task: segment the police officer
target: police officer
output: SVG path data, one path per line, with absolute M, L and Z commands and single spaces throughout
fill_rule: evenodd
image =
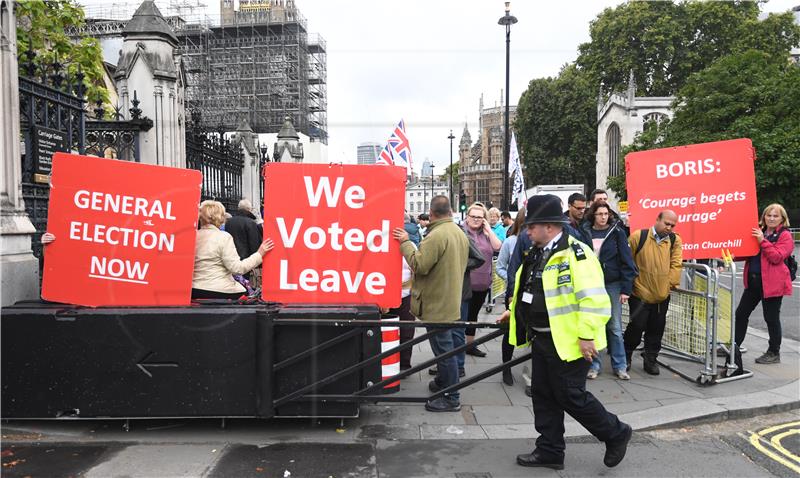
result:
M 606 410 L 600 402 L 585 389 L 587 372 L 598 350 L 606 347 L 605 325 L 610 315 L 610 301 L 604 287 L 602 268 L 592 250 L 565 233 L 560 199 L 553 195 L 539 195 L 528 199 L 525 225 L 533 246 L 526 252 L 522 266 L 518 269 L 510 311 L 504 313 L 499 321 L 509 321 L 509 344 L 519 347 L 532 344 L 532 399 L 536 430 L 539 434 L 533 452 L 516 456 L 520 466 L 543 467 L 559 470 L 564 468 L 564 412 L 568 413 L 598 439 L 606 443 L 604 465 L 614 467 L 623 460 L 632 432 L 631 427 Z

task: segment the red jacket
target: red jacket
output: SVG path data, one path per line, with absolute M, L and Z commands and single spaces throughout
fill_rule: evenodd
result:
M 783 233 L 783 225 L 777 229 L 778 239 L 774 244 L 765 238 L 760 242 L 761 254 L 761 272 L 763 292 L 763 297 L 766 298 L 792 295 L 792 284 L 788 268 L 784 261 L 793 253 L 794 243 L 791 233 Z M 743 276 L 745 289 L 748 287 L 749 260 L 745 260 L 745 264 Z

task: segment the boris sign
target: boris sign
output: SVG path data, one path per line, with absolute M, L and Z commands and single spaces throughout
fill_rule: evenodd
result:
M 734 256 L 748 256 L 758 254 L 758 245 L 750 230 L 758 225 L 758 217 L 754 167 L 755 153 L 749 138 L 631 153 L 625 159 L 629 214 L 631 230 L 647 228 L 654 224 L 660 211 L 670 208 L 679 216 L 675 230 L 682 238 L 684 259 L 720 258 L 722 249 L 730 250 Z
M 264 236 L 274 239 L 275 249 L 263 258 L 263 299 L 280 302 L 377 304 L 383 307 L 398 307 L 401 300 L 401 258 L 398 242 L 391 237 L 391 228 L 403 226 L 406 169 L 392 166 L 268 163 L 264 169 L 265 193 Z
M 117 305 L 188 305 L 190 300 L 198 209 L 202 179 L 200 171 L 148 165 L 123 161 L 59 153 L 54 155 L 48 217 L 48 231 L 56 236 L 56 240 L 45 247 L 45 255 L 42 297 L 47 300 L 90 306 Z

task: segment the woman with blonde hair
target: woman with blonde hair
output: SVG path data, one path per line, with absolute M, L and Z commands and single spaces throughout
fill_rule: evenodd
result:
M 225 223 L 225 208 L 219 201 L 207 200 L 200 203 L 199 216 L 200 228 L 197 232 L 194 267 L 192 283 L 192 299 L 237 299 L 246 292 L 246 288 L 232 278 L 234 274 L 244 275 L 260 265 L 264 256 L 274 247 L 273 241 L 268 238 L 261 243 L 258 251 L 243 259 L 239 258 L 232 236 L 219 228 Z
M 769 339 L 767 352 L 754 360 L 759 364 L 772 364 L 780 362 L 780 349 L 782 334 L 780 319 L 780 310 L 783 296 L 792 296 L 792 283 L 789 270 L 785 261 L 792 254 L 794 243 L 792 235 L 788 229 L 789 221 L 785 209 L 780 204 L 772 203 L 764 209 L 759 222 L 760 228 L 752 228 L 752 235 L 759 244 L 759 251 L 757 255 L 744 259 L 745 263 L 743 275 L 744 289 L 735 313 L 735 335 L 736 347 L 734 351 L 734 359 L 738 369 L 731 374 L 738 375 L 744 373 L 739 347 L 745 338 L 750 314 L 761 301 L 765 321 L 768 329 Z
M 462 305 L 461 320 L 467 322 L 477 322 L 477 317 L 491 287 L 492 281 L 492 258 L 494 253 L 500 250 L 502 242 L 495 234 L 489 224 L 487 208 L 479 203 L 475 203 L 468 208 L 464 230 L 467 235 L 474 243 L 485 259 L 484 264 L 470 271 L 469 276 L 471 288 L 471 297 L 467 298 Z M 471 355 L 479 357 L 485 357 L 486 353 L 475 347 L 467 348 L 465 353 Z M 475 327 L 467 327 L 465 333 L 467 343 L 472 343 L 475 336 Z

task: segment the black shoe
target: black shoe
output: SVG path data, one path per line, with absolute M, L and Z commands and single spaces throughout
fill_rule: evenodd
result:
M 526 386 L 524 392 L 526 396 L 531 397 L 532 395 L 532 391 L 531 386 Z
M 457 401 L 443 397 L 441 397 L 432 401 L 428 401 L 425 405 L 425 410 L 432 412 L 456 412 L 460 411 L 461 407 L 460 403 Z
M 767 350 L 764 354 L 759 357 L 755 359 L 755 363 L 762 364 L 771 364 L 780 363 L 780 354 L 769 350 Z
M 563 458 L 561 461 L 553 460 L 544 461 L 535 451 L 528 454 L 522 454 L 517 456 L 517 464 L 526 467 L 542 467 L 557 470 L 564 470 Z
M 479 357 L 486 357 L 487 354 L 476 347 L 468 348 L 465 352 L 465 354 L 474 356 Z
M 429 375 L 435 376 L 438 375 L 438 368 L 436 367 L 431 367 L 428 371 Z M 463 368 L 459 368 L 459 376 L 460 378 L 465 377 L 465 369 Z
M 510 369 L 505 369 L 507 370 L 503 370 L 502 379 L 504 384 L 508 386 L 513 386 L 514 383 L 514 379 Z
M 604 457 L 604 464 L 608 467 L 615 467 L 622 461 L 625 456 L 628 444 L 632 436 L 632 428 L 628 425 L 624 423 L 624 431 L 621 438 L 613 441 L 606 442 L 606 451 Z
M 432 393 L 436 393 L 441 390 L 441 387 L 437 384 L 435 380 L 431 380 L 428 387 L 429 389 Z
M 643 363 L 643 368 L 645 372 L 651 375 L 660 375 L 660 368 L 654 357 L 649 357 L 645 356 Z

